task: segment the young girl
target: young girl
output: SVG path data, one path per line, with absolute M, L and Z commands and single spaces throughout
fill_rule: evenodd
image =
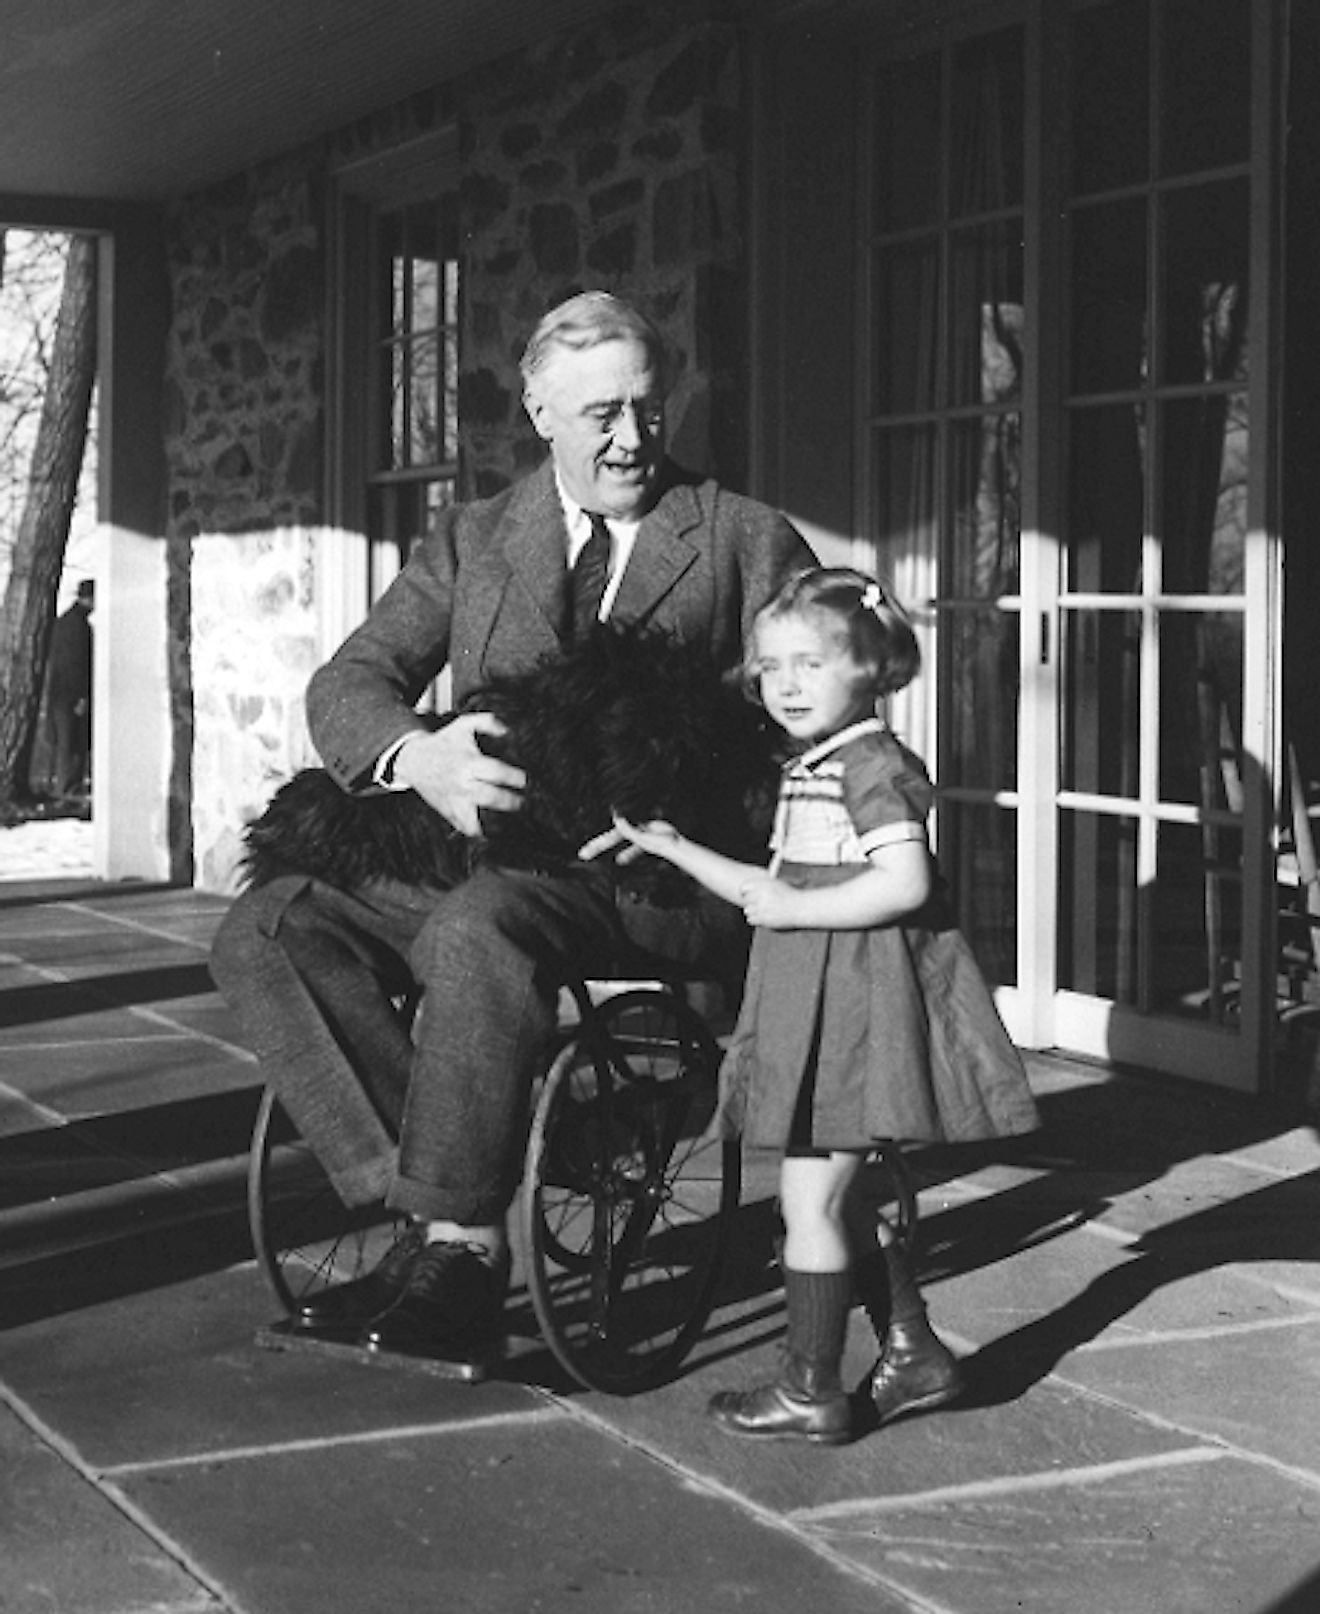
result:
M 840 1372 L 854 1285 L 845 1207 L 866 1154 L 878 1139 L 963 1142 L 1030 1131 L 1038 1120 L 1023 1068 L 965 941 L 947 916 L 925 837 L 933 790 L 923 766 L 876 714 L 877 702 L 908 684 L 919 669 L 919 649 L 907 617 L 876 581 L 850 569 L 818 568 L 792 578 L 754 620 L 747 683 L 796 748 L 783 774 L 768 870 L 738 863 L 684 838 L 669 823 L 615 824 L 622 838 L 668 861 L 742 908 L 754 932 L 743 1006 L 722 1071 L 718 1125 L 723 1135 L 783 1151 L 780 1185 L 788 1340 L 777 1380 L 746 1392 L 722 1391 L 710 1402 L 710 1416 L 732 1433 L 839 1444 L 851 1437 L 851 1413 Z M 958 1362 L 932 1331 L 911 1271 L 887 1220 L 877 1226 L 889 1285 L 888 1317 L 870 1387 L 880 1423 L 953 1401 L 964 1385 Z

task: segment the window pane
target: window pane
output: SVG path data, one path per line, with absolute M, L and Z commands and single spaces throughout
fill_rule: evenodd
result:
M 1011 235 L 1004 226 L 996 225 L 985 229 L 959 232 L 951 241 L 950 286 L 950 403 L 1015 403 L 1021 396 L 1023 348 L 1021 245 L 1016 231 Z
M 383 405 L 384 439 L 380 469 L 390 470 L 454 463 L 458 454 L 458 352 L 459 269 L 452 207 L 442 198 L 380 213 L 378 226 L 388 326 L 381 333 L 382 376 L 387 395 Z
M 1140 652 L 1140 618 L 1137 612 L 1070 609 L 1061 614 L 1062 660 L 1066 690 L 1062 733 L 1061 780 L 1065 790 L 1135 799 L 1139 792 L 1138 756 Z
M 408 464 L 409 395 L 407 349 L 396 345 L 388 350 L 391 381 L 390 398 L 390 467 L 396 469 Z
M 1067 548 L 1067 588 L 1076 591 L 1132 592 L 1140 588 L 1144 522 L 1143 469 L 1145 454 L 1144 410 L 1137 404 L 1123 404 L 1074 410 L 1071 416 Z
M 412 314 L 412 329 L 416 331 L 433 330 L 438 323 L 440 306 L 440 267 L 433 259 L 413 258 Z
M 878 434 L 872 463 L 876 466 L 874 496 L 877 538 L 882 554 L 888 551 L 901 555 L 933 555 L 937 516 L 936 505 L 936 437 L 933 429 L 888 430 Z M 922 595 L 928 596 L 931 590 L 899 589 L 909 607 Z
M 1243 591 L 1247 531 L 1248 407 L 1245 392 L 1169 401 L 1160 407 L 1164 438 L 1161 533 L 1165 592 L 1238 594 Z
M 1004 593 L 1016 593 L 1019 585 L 1021 441 L 1021 418 L 1015 414 L 990 414 L 973 421 L 957 422 L 951 434 L 951 482 L 953 493 L 953 538 L 943 594 L 964 598 L 996 599 Z
M 443 435 L 440 452 L 441 459 L 452 462 L 458 458 L 458 346 L 456 332 L 446 332 L 443 341 L 443 353 L 444 371 L 441 398 L 443 413 Z
M 874 409 L 880 413 L 910 413 L 934 408 L 937 345 L 938 261 L 936 241 L 930 239 L 881 251 L 875 275 L 874 320 L 876 335 Z
M 459 269 L 456 257 L 445 258 L 442 265 L 443 291 L 442 319 L 447 326 L 456 327 L 458 322 Z
M 1016 983 L 1017 912 L 1016 893 L 1017 865 L 1017 814 L 1011 810 L 957 802 L 941 803 L 938 816 L 939 866 L 948 884 L 958 921 L 990 983 L 1008 986 Z
M 1136 861 L 1136 819 L 1069 811 L 1063 815 L 1060 828 L 1061 862 L 1058 971 L 1059 985 L 1063 989 L 1129 1003 L 1135 999 L 1137 914 Z
M 1241 722 L 1243 616 L 1236 612 L 1198 614 L 1167 612 L 1162 615 L 1160 634 L 1160 799 L 1222 808 L 1226 793 L 1236 792 L 1240 769 L 1237 751 Z
M 1236 1007 L 1241 955 L 1240 908 L 1240 874 L 1234 866 L 1240 854 L 1240 837 L 1234 829 L 1207 836 L 1199 826 L 1160 824 L 1155 885 L 1145 894 L 1150 933 L 1150 1011 L 1200 1018 L 1208 1017 L 1237 1029 Z M 1237 843 L 1232 852 L 1226 843 L 1230 838 Z
M 1014 789 L 1017 775 L 1018 647 L 1018 616 L 1008 611 L 945 610 L 940 613 L 941 654 L 948 667 L 941 687 L 947 690 L 941 721 L 942 746 L 939 773 L 941 785 L 997 791 Z
M 1071 329 L 1072 342 L 1070 391 L 1077 394 L 1136 389 L 1143 381 L 1146 364 L 1146 211 L 1144 201 L 1137 199 L 1078 209 L 1073 213 L 1071 239 L 1072 288 Z
M 942 95 L 940 57 L 934 54 L 886 65 L 877 75 L 875 109 L 876 158 L 876 224 L 880 231 L 891 231 L 934 222 L 940 215 L 940 185 L 939 162 Z
M 411 347 L 410 410 L 409 463 L 416 465 L 434 464 L 440 459 L 439 424 L 438 363 L 437 343 L 434 335 L 428 335 L 415 340 Z
M 1073 19 L 1071 51 L 1071 106 L 1073 118 L 1072 190 L 1076 195 L 1143 182 L 1148 173 L 1148 0 L 1122 0 L 1118 3 L 1087 8 Z
M 1245 162 L 1249 154 L 1251 53 L 1251 0 L 1165 0 L 1160 9 L 1161 111 L 1161 173 L 1175 174 Z
M 1244 180 L 1179 190 L 1165 198 L 1165 264 L 1161 338 L 1162 382 L 1177 384 L 1245 379 L 1247 350 L 1248 186 Z
M 1021 30 L 1014 28 L 966 42 L 953 51 L 950 186 L 950 211 L 952 218 L 1017 206 L 1022 198 L 1023 110 L 1023 51 Z

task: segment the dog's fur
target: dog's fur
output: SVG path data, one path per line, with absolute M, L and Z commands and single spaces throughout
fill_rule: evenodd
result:
M 691 836 L 740 858 L 763 860 L 777 778 L 772 725 L 729 679 L 721 677 L 707 655 L 653 630 L 605 625 L 523 675 L 496 680 L 471 705 L 498 715 L 508 732 L 481 743 L 528 774 L 523 804 L 519 811 L 482 813 L 482 838 L 455 846 L 456 833 L 413 792 L 348 795 L 321 769 L 304 770 L 287 783 L 246 831 L 245 876 L 256 885 L 287 871 L 308 873 L 347 889 L 379 876 L 422 884 L 449 884 L 454 869 L 486 863 L 550 873 L 568 869 L 581 845 L 610 826 L 612 809 L 635 822 L 663 816 Z M 658 903 L 683 901 L 692 888 L 671 869 L 647 858 L 627 866 L 623 883 Z

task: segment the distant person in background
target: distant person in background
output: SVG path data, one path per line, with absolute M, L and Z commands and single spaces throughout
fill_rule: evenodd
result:
M 74 602 L 56 620 L 52 628 L 46 676 L 45 702 L 50 743 L 49 795 L 57 801 L 85 798 L 89 790 L 92 672 L 92 631 L 90 620 L 94 602 L 94 583 L 90 580 L 81 581 Z

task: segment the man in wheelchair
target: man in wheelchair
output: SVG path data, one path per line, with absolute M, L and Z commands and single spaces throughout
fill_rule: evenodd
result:
M 566 683 L 559 714 L 522 723 L 523 747 L 499 692 L 551 691 L 544 669 L 572 659 L 572 647 L 612 629 L 700 654 L 718 675 L 737 667 L 750 619 L 788 574 L 814 563 L 804 541 L 778 512 L 683 471 L 665 456 L 665 359 L 660 333 L 631 306 L 603 292 L 586 292 L 553 309 L 534 331 L 522 358 L 525 409 L 550 455 L 527 479 L 489 499 L 443 510 L 399 577 L 308 687 L 307 719 L 326 772 L 314 783 L 296 780 L 300 850 L 290 854 L 287 833 L 231 908 L 216 938 L 211 967 L 271 1085 L 348 1205 L 384 1202 L 412 1219 L 412 1231 L 368 1276 L 309 1296 L 291 1322 L 293 1330 L 382 1350 L 473 1361 L 497 1344 L 508 1277 L 506 1214 L 517 1189 L 532 1081 L 555 1026 L 559 988 L 566 976 L 608 974 L 630 939 L 737 975 L 746 943 L 741 914 L 713 901 L 657 926 L 655 903 L 620 900 L 621 871 L 608 860 L 564 856 L 564 838 L 598 789 L 612 792 L 602 710 L 612 675 L 609 661 Z M 444 666 L 452 670 L 455 711 L 436 728 L 414 706 Z M 560 836 L 525 835 L 522 855 L 484 856 L 505 827 L 556 818 Z M 357 829 L 387 816 L 388 856 L 364 854 Z M 616 737 L 645 729 L 637 710 L 610 716 Z M 411 1029 L 397 1002 L 420 988 L 424 1009 Z M 590 760 L 574 761 L 575 736 Z M 264 849 L 260 820 L 249 840 Z

